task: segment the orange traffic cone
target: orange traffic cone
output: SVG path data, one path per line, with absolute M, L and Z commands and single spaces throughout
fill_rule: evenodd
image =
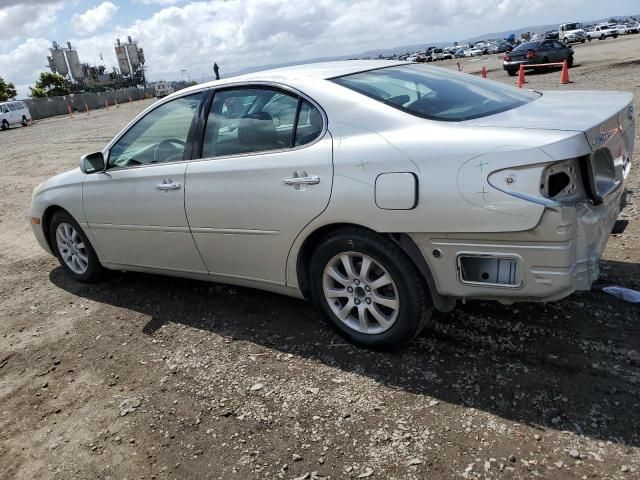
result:
M 105 109 L 109 110 L 108 109 L 108 103 L 106 99 L 105 100 Z
M 86 102 L 85 103 L 85 109 L 87 114 L 91 113 L 90 112 L 89 108 Z
M 524 68 L 522 64 L 521 63 L 519 70 L 518 81 L 517 83 L 519 88 L 522 88 L 522 85 L 526 83 L 527 83 L 525 79 Z
M 73 115 L 72 110 L 70 104 L 68 104 L 68 111 L 71 118 L 73 118 Z
M 560 83 L 562 84 L 566 84 L 571 83 L 569 79 L 568 66 L 567 60 L 565 59 L 563 63 L 563 67 L 562 67 Z
M 487 71 L 486 66 L 483 65 L 482 67 L 481 74 L 482 78 L 487 78 Z

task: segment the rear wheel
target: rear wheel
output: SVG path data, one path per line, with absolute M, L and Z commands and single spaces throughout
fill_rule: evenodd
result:
M 340 334 L 355 344 L 372 349 L 391 350 L 401 348 L 419 334 L 431 317 L 432 307 L 425 282 L 411 261 L 401 249 L 388 238 L 368 231 L 355 229 L 336 233 L 326 238 L 317 248 L 313 255 L 309 271 L 311 292 L 315 304 L 320 308 Z
M 96 282 L 104 278 L 106 271 L 101 265 L 95 252 L 87 237 L 75 220 L 66 212 L 61 210 L 53 214 L 50 225 L 50 240 L 54 253 L 63 267 L 75 280 L 86 283 Z
M 508 69 L 507 71 L 508 75 L 513 77 L 514 76 L 516 75 L 518 71 L 513 69 Z
M 573 68 L 574 58 L 571 54 L 571 56 L 567 57 L 567 67 L 569 68 Z
M 22 126 L 27 126 L 28 124 L 28 122 L 26 116 L 23 116 L 21 122 Z

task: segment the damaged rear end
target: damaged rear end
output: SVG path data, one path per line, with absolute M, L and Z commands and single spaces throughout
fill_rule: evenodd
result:
M 625 181 L 629 174 L 635 134 L 635 120 L 632 94 L 624 92 L 543 92 L 540 98 L 519 108 L 466 123 L 474 128 L 485 127 L 493 133 L 498 129 L 531 130 L 531 134 L 551 130 L 567 133 L 561 141 L 539 146 L 544 155 L 539 161 L 519 161 L 516 157 L 505 167 L 493 169 L 486 176 L 487 183 L 493 188 L 514 197 L 544 207 L 539 223 L 527 231 L 450 235 L 445 238 L 430 238 L 427 247 L 456 258 L 456 279 L 437 271 L 437 276 L 442 279 L 440 293 L 454 297 L 494 299 L 507 303 L 515 301 L 546 301 L 562 298 L 577 290 L 589 290 L 599 274 L 599 262 L 610 234 L 625 201 Z

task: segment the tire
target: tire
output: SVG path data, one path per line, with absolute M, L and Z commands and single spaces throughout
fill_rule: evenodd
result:
M 508 75 L 512 77 L 516 75 L 518 72 L 517 70 L 509 69 L 507 71 Z
M 570 41 L 566 38 L 564 38 L 563 41 L 564 44 L 568 46 L 570 43 Z
M 574 61 L 574 57 L 571 55 L 567 57 L 567 67 L 572 69 Z
M 592 37 L 589 36 L 588 38 L 588 42 L 591 42 L 592 41 Z
M 60 209 L 52 217 L 49 230 L 50 242 L 54 253 L 61 265 L 72 278 L 83 283 L 95 283 L 106 277 L 106 270 L 100 263 L 96 253 L 86 235 L 70 214 Z M 65 242 L 68 247 L 62 254 L 61 250 Z M 65 260 L 66 252 L 70 255 Z M 84 266 L 86 261 L 85 269 L 79 267 Z M 75 236 L 70 232 L 75 231 Z M 74 262 L 73 257 L 77 257 Z
M 580 43 L 583 44 L 585 43 L 585 39 L 584 38 L 580 40 Z
M 0 128 L 3 130 L 5 130 L 9 129 L 9 124 L 7 120 L 3 120 Z
M 314 251 L 309 270 L 309 282 L 312 298 L 315 304 L 325 315 L 336 330 L 349 341 L 359 346 L 377 350 L 395 350 L 404 346 L 419 334 L 430 320 L 433 308 L 425 281 L 407 255 L 393 242 L 388 238 L 366 230 L 352 229 L 335 233 L 325 238 Z M 368 273 L 361 274 L 366 260 L 369 265 Z M 344 313 L 345 320 L 340 320 L 339 313 Z M 350 265 L 351 274 L 347 273 L 346 265 Z
M 601 40 L 605 40 L 606 38 L 607 37 L 603 34 L 600 34 L 602 35 L 598 38 Z
M 615 34 L 612 36 L 615 40 L 618 36 L 618 34 Z
M 26 127 L 28 124 L 28 122 L 26 116 L 23 116 L 21 122 L 22 126 Z

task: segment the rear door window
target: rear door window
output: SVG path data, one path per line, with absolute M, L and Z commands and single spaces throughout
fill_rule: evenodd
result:
M 252 87 L 220 90 L 215 93 L 205 129 L 202 154 L 204 158 L 223 156 L 249 154 L 277 150 L 287 149 L 309 143 L 319 136 L 323 128 L 322 116 L 314 106 L 294 94 L 266 87 Z

